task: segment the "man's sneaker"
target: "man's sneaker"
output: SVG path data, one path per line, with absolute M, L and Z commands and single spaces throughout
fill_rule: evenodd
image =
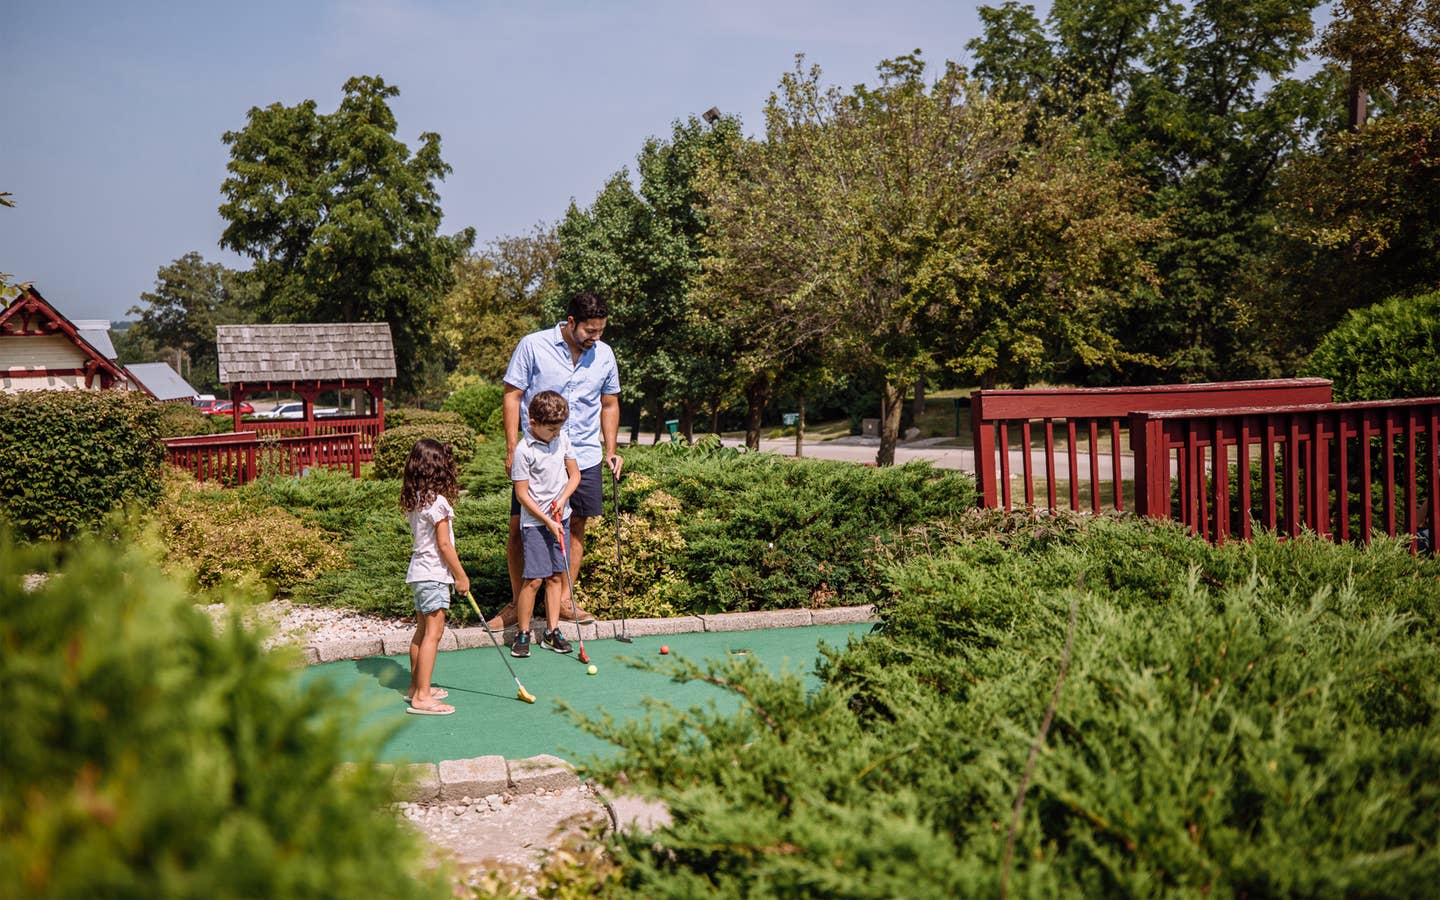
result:
M 518 658 L 526 658 L 530 656 L 530 647 L 531 635 L 528 630 L 518 633 L 512 644 L 511 651 L 511 656 Z
M 556 630 L 543 632 L 540 642 L 541 646 L 554 652 L 564 654 L 572 652 L 572 646 L 563 636 L 558 628 L 554 629 Z

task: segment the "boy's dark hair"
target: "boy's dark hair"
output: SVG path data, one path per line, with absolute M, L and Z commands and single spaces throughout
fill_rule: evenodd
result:
M 603 319 L 608 318 L 608 307 L 605 301 L 593 293 L 589 292 L 580 292 L 571 296 L 568 303 L 567 315 L 577 323 L 594 319 Z
M 422 438 L 414 444 L 405 464 L 400 502 L 402 510 L 411 512 L 428 507 L 438 495 L 453 499 L 458 495 L 458 472 L 453 453 L 449 446 L 429 438 Z
M 568 404 L 564 397 L 555 391 L 542 391 L 534 396 L 530 403 L 528 412 L 531 420 L 539 425 L 555 425 L 564 423 L 568 418 Z

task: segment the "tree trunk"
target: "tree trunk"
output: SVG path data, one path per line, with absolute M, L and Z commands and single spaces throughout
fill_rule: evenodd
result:
M 747 403 L 746 426 L 746 446 L 749 450 L 758 451 L 759 445 L 761 422 L 761 416 L 764 406 L 768 399 L 769 389 L 768 380 L 762 377 L 753 381 L 747 386 L 745 391 Z
M 651 410 L 654 421 L 654 434 L 652 445 L 659 445 L 665 430 L 663 415 L 663 406 L 660 400 L 656 399 L 651 402 Z
M 687 444 L 694 444 L 695 402 L 689 398 L 682 400 L 680 422 L 680 429 Z
M 916 381 L 914 387 L 914 396 L 911 409 L 912 411 L 912 418 L 918 425 L 918 421 L 925 411 L 926 407 L 926 399 L 925 394 L 926 380 L 923 374 Z
M 711 425 L 710 432 L 718 437 L 720 434 L 720 416 L 721 410 L 718 402 L 711 406 Z
M 795 457 L 803 457 L 803 449 L 805 426 L 805 396 L 804 391 L 797 393 L 797 423 L 795 439 Z
M 881 440 L 876 460 L 878 466 L 893 466 L 895 459 L 895 450 L 898 439 L 905 385 L 887 379 L 882 390 L 882 405 Z

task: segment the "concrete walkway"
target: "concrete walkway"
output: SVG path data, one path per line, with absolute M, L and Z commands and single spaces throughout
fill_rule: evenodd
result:
M 902 464 L 915 460 L 926 460 L 938 468 L 953 469 L 975 474 L 974 448 L 953 446 L 953 439 L 941 437 L 897 443 L 895 454 L 896 464 Z M 824 441 L 806 441 L 802 454 L 807 458 L 845 461 L 863 464 L 873 464 L 880 445 L 879 437 L 847 436 Z M 791 457 L 795 456 L 795 442 L 793 438 L 760 440 L 760 451 Z M 1032 465 L 1037 485 L 1045 480 L 1045 463 L 1043 451 L 1032 450 Z M 1017 447 L 1009 451 L 1012 478 L 1019 478 L 1023 471 L 1024 453 Z M 1069 480 L 1068 454 L 1057 451 L 1055 463 L 1057 480 Z M 1077 453 L 1077 466 L 1082 480 L 1089 480 L 1090 454 L 1082 451 Z M 1133 457 L 1123 453 L 1121 460 L 1123 478 L 1133 478 Z M 1099 460 L 1101 479 L 1108 479 L 1111 467 L 1109 455 L 1104 453 Z M 744 440 L 727 438 L 721 442 L 727 447 L 744 447 Z

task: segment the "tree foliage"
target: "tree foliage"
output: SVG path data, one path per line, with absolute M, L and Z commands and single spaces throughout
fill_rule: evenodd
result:
M 1397 296 L 1371 307 L 1351 312 L 1344 321 L 1325 336 L 1308 361 L 1307 373 L 1332 380 L 1335 401 L 1340 402 L 1409 397 L 1440 397 L 1440 291 L 1411 297 Z
M 456 363 L 455 371 L 465 375 L 477 375 L 495 382 L 501 381 L 516 343 L 524 336 L 544 326 L 543 300 L 556 292 L 555 271 L 560 246 L 553 228 L 537 226 L 528 234 L 499 238 L 478 252 L 464 256 L 455 264 L 455 284 L 443 301 L 440 333 L 444 344 Z
M 140 317 L 126 333 L 124 344 L 133 352 L 142 347 L 149 348 L 147 359 L 127 359 L 131 362 L 148 361 L 178 349 L 189 361 L 188 382 L 203 390 L 219 387 L 216 344 L 216 325 L 245 322 L 254 296 L 242 275 L 218 263 L 209 263 L 195 250 L 158 269 L 154 291 L 141 293 L 142 304 L 130 308 L 129 313 Z
M 558 289 L 549 312 L 562 317 L 565 298 L 576 291 L 592 290 L 607 300 L 611 312 L 606 338 L 614 347 L 622 369 L 625 400 L 644 403 L 658 413 L 668 404 L 678 405 L 687 435 L 696 410 L 728 400 L 724 378 L 730 335 L 716 328 L 716 311 L 696 305 L 693 289 L 703 253 L 701 242 L 708 216 L 697 179 L 704 165 L 724 165 L 740 144 L 740 123 L 727 115 L 708 125 L 693 117 L 674 123 L 669 141 L 651 137 L 638 155 L 639 189 L 624 169 L 611 177 L 589 208 L 572 205 L 558 228 L 561 250 L 557 274 Z
M 881 63 L 877 87 L 823 88 L 817 66 L 788 73 L 767 108 L 767 140 L 746 148 L 734 177 L 714 177 L 710 183 L 714 224 L 703 292 L 714 304 L 730 297 L 731 332 L 748 336 L 740 364 L 755 375 L 788 370 L 818 355 L 830 365 L 872 375 L 883 388 L 880 464 L 892 462 L 904 392 L 938 358 L 966 374 L 1027 380 L 1072 357 L 1093 366 L 1116 365 L 1127 358 L 1107 325 L 1150 274 L 1136 249 L 1161 232 L 1134 209 L 1141 189 L 1118 165 L 1096 158 L 1071 127 L 1044 121 L 1040 139 L 1027 140 L 1028 107 L 984 96 L 952 63 L 932 85 L 925 81 L 925 62 L 916 54 Z
M 252 272 L 259 286 L 252 310 L 264 322 L 389 322 L 397 358 L 397 386 L 403 391 L 416 391 L 435 335 L 441 299 L 453 284 L 455 262 L 474 241 L 473 229 L 448 237 L 438 234 L 441 216 L 436 183 L 451 170 L 440 156 L 440 135 L 424 132 L 415 153 L 395 137 L 397 124 L 388 102 L 400 92 L 375 75 L 347 79 L 339 107 L 331 114 L 318 113 L 313 99 L 290 107 L 277 103 L 248 111 L 245 128 L 223 135 L 231 154 L 220 213 L 227 221 L 220 244 L 255 260 Z

